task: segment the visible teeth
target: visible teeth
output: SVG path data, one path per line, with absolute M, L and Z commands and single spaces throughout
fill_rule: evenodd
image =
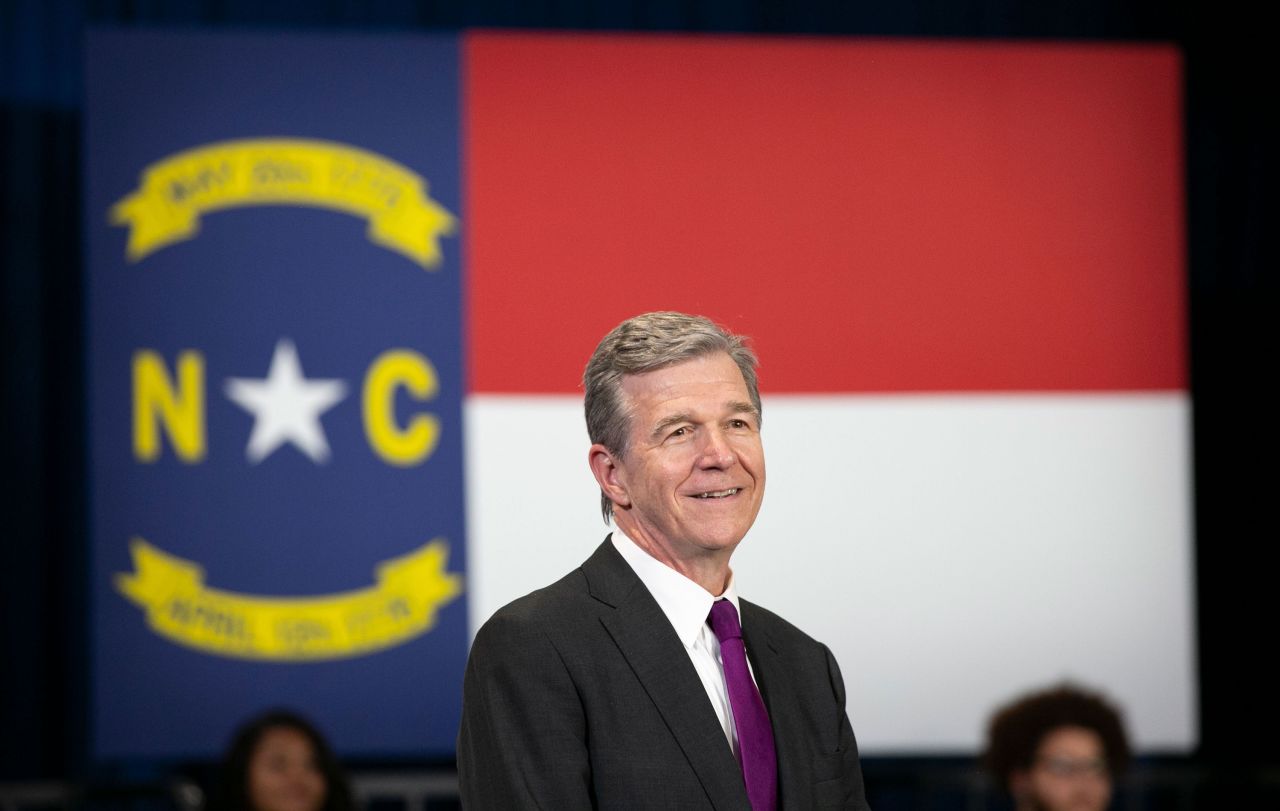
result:
M 695 497 L 704 499 L 709 498 L 723 498 L 737 493 L 740 488 L 733 488 L 729 489 L 699 494 Z

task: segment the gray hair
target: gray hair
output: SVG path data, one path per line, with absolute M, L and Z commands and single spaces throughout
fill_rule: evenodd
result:
M 600 444 L 619 457 L 626 455 L 630 428 L 630 414 L 621 387 L 623 376 L 653 371 L 717 352 L 724 352 L 730 356 L 741 371 L 752 404 L 759 416 L 761 407 L 756 369 L 758 362 L 745 337 L 734 334 L 704 317 L 669 311 L 642 314 L 623 321 L 602 339 L 587 364 L 583 378 L 586 423 L 590 442 Z M 613 512 L 612 501 L 601 491 L 601 510 L 607 525 Z

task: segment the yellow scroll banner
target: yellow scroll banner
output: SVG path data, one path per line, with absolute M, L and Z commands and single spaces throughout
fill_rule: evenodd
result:
M 307 598 L 276 598 L 241 594 L 205 587 L 203 569 L 197 564 L 167 553 L 135 536 L 130 546 L 135 572 L 115 575 L 116 589 L 146 611 L 148 624 L 156 633 L 175 642 L 215 655 L 246 659 L 276 661 L 310 661 L 355 657 L 401 644 L 430 630 L 436 624 L 437 610 L 457 597 L 462 591 L 461 576 L 447 572 L 448 545 L 443 539 L 435 539 L 412 553 L 377 564 L 375 586 L 359 590 Z
M 165 246 L 192 238 L 199 232 L 201 214 L 229 208 L 258 205 L 301 205 L 333 209 L 369 219 L 368 238 L 374 243 L 401 253 L 429 270 L 441 262 L 440 237 L 454 233 L 457 218 L 427 195 L 427 181 L 403 165 L 376 154 L 333 141 L 268 138 L 223 141 L 177 153 L 144 168 L 138 189 L 115 204 L 110 211 L 111 224 L 131 226 L 126 251 L 128 261 L 137 261 Z

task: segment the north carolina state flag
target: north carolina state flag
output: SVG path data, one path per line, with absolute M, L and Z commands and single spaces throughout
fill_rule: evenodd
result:
M 842 667 L 859 744 L 868 753 L 973 751 L 992 707 L 1017 692 L 1069 677 L 1106 690 L 1121 704 L 1140 748 L 1186 750 L 1196 743 L 1179 55 L 1171 46 L 503 33 L 389 36 L 108 30 L 90 35 L 86 49 L 87 382 L 89 423 L 89 722 L 94 759 L 213 757 L 244 717 L 286 703 L 312 716 L 347 757 L 448 757 L 454 745 L 469 635 L 501 604 L 561 577 L 604 539 L 581 411 L 580 373 L 597 341 L 623 318 L 658 308 L 701 313 L 753 338 L 759 355 L 769 484 L 760 518 L 733 558 L 739 590 L 831 646 Z

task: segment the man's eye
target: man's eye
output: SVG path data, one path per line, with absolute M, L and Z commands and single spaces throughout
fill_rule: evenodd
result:
M 673 430 L 670 435 L 672 437 L 680 437 L 686 435 L 688 431 L 687 427 L 680 427 Z

